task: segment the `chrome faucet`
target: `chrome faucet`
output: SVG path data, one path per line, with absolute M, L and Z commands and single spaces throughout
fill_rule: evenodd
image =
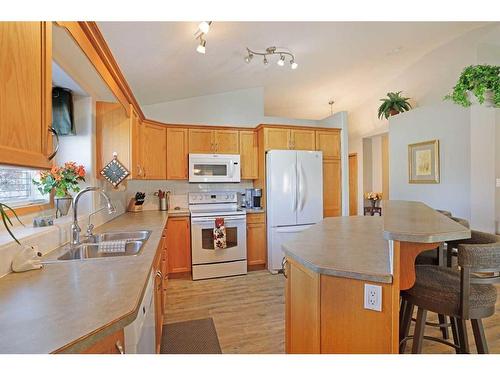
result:
M 106 201 L 108 212 L 109 214 L 113 214 L 115 212 L 115 208 L 112 203 L 109 196 L 99 187 L 88 187 L 78 192 L 73 201 L 73 223 L 71 226 L 71 234 L 72 236 L 71 241 L 71 245 L 80 245 L 80 235 L 81 229 L 78 223 L 78 203 L 80 198 L 84 193 L 92 191 L 96 191 L 100 193 L 104 197 Z

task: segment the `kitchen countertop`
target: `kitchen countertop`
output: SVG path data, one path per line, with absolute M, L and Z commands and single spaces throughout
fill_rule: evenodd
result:
M 253 214 L 264 213 L 266 212 L 264 208 L 245 208 L 247 214 Z
M 181 206 L 181 208 L 177 210 L 175 209 L 169 209 L 168 212 L 169 217 L 183 217 L 190 216 L 190 212 L 188 208 L 182 208 Z
M 305 266 L 318 273 L 335 276 L 385 283 L 392 283 L 392 273 L 390 255 L 389 240 L 393 240 L 422 243 L 441 242 L 447 240 L 470 238 L 470 230 L 464 227 L 420 202 L 394 201 L 385 201 L 383 205 L 383 217 L 359 216 L 328 218 L 297 235 L 292 242 L 283 244 L 283 250 L 287 256 Z
M 0 279 L 0 353 L 30 353 L 75 352 L 81 351 L 100 338 L 129 324 L 135 319 L 141 301 L 164 226 L 168 218 L 168 213 L 159 211 L 145 211 L 141 213 L 126 213 L 97 228 L 96 233 L 107 231 L 148 229 L 152 232 L 141 253 L 136 256 L 132 256 L 52 263 L 44 265 L 44 269 L 20 273 L 12 273 Z

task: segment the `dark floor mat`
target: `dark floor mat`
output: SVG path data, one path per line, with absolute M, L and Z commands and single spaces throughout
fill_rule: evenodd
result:
M 214 323 L 211 317 L 206 319 L 192 320 L 164 325 L 161 346 L 160 354 L 220 354 L 222 353 Z

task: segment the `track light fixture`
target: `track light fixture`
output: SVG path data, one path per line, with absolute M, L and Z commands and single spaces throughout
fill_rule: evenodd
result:
M 204 39 L 204 36 L 209 32 L 212 22 L 213 21 L 202 21 L 198 26 L 198 28 L 194 35 L 195 35 L 195 39 L 199 39 L 199 43 L 195 50 L 199 53 L 204 54 L 205 54 L 206 50 L 206 39 Z
M 298 65 L 295 61 L 294 55 L 289 51 L 285 49 L 280 49 L 279 51 L 277 47 L 269 47 L 263 52 L 252 51 L 247 46 L 247 55 L 244 59 L 246 63 L 250 63 L 253 59 L 254 55 L 263 56 L 263 64 L 266 65 L 269 63 L 267 57 L 273 55 L 280 55 L 276 65 L 284 66 L 286 61 L 286 57 L 288 56 L 290 60 L 290 66 L 293 70 L 297 69 Z

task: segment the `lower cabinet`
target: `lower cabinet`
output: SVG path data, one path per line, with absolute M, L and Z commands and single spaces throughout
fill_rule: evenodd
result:
M 247 262 L 249 270 L 265 268 L 267 261 L 267 239 L 266 232 L 265 213 L 256 213 L 252 214 L 250 212 L 247 216 Z
M 123 329 L 106 336 L 93 344 L 93 345 L 82 352 L 82 354 L 124 354 L 124 333 Z
M 167 222 L 166 245 L 168 256 L 167 264 L 168 268 L 168 275 L 173 276 L 174 274 L 187 273 L 191 273 L 191 251 L 190 228 L 190 222 L 189 217 L 170 217 Z

